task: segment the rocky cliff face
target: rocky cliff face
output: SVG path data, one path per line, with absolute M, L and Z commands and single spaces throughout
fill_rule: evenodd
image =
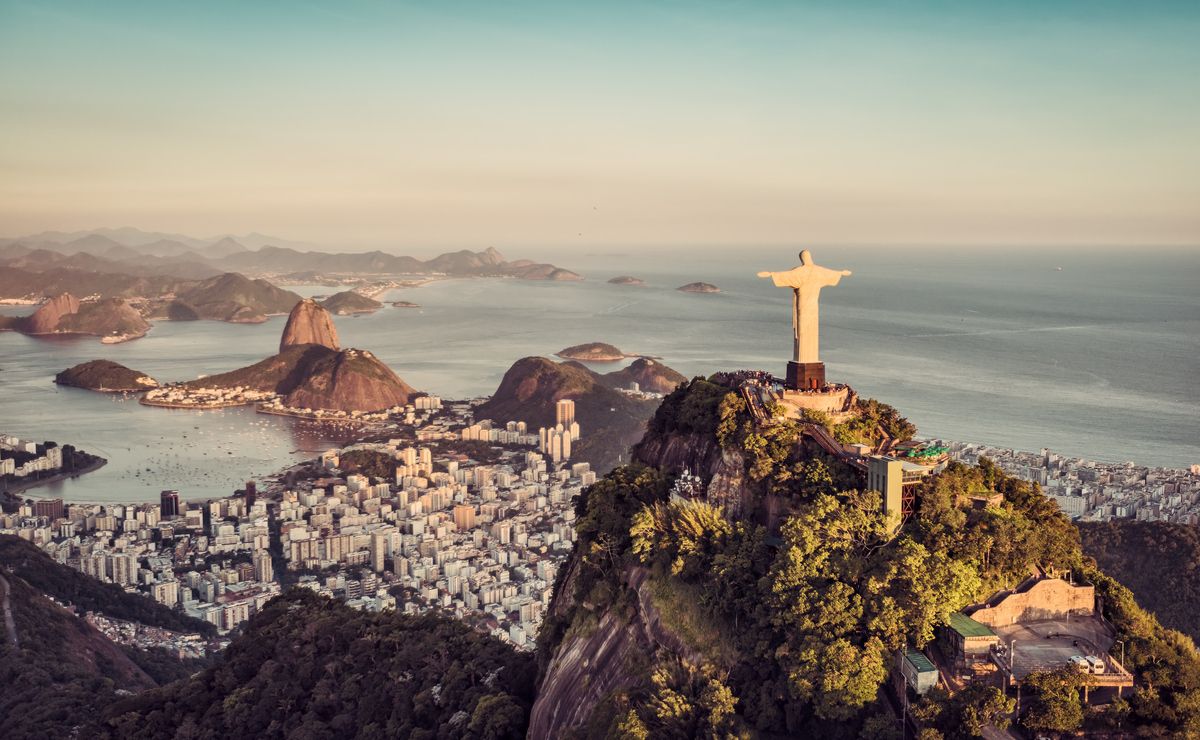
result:
M 284 402 L 288 407 L 319 409 L 352 412 L 357 411 L 368 412 L 406 405 L 415 391 L 380 361 L 367 352 L 353 349 L 347 349 L 324 357 L 314 363 L 298 386 L 288 394 Z
M 638 593 L 637 612 L 628 624 L 622 624 L 620 618 L 610 610 L 602 616 L 595 631 L 587 637 L 579 636 L 570 637 L 557 647 L 531 710 L 528 738 L 558 738 L 569 728 L 585 723 L 595 706 L 614 689 L 635 685 L 640 680 L 627 670 L 632 658 L 638 655 L 648 656 L 663 652 L 674 653 L 686 661 L 698 665 L 703 656 L 688 647 L 682 639 L 662 624 L 660 611 L 654 603 L 647 579 L 648 570 L 635 566 L 627 566 L 626 573 L 629 585 Z M 568 575 L 560 594 L 556 593 L 550 610 L 565 608 L 572 601 L 575 572 Z M 572 558 L 570 566 L 574 572 L 580 565 L 579 558 Z
M 664 437 L 646 438 L 632 450 L 633 457 L 646 465 L 678 473 L 687 470 L 707 481 L 707 502 L 714 506 L 723 507 L 730 517 L 737 518 L 745 513 L 751 502 L 752 495 L 744 480 L 745 460 L 737 450 L 723 450 L 712 435 L 692 434 L 671 434 Z
M 335 350 L 339 349 L 337 333 L 328 311 L 321 305 L 310 299 L 304 299 L 292 309 L 280 340 L 280 353 L 290 347 L 305 344 L 315 344 L 327 347 Z
M 55 333 L 62 317 L 76 313 L 80 307 L 80 301 L 74 296 L 69 293 L 62 293 L 51 298 L 44 302 L 41 307 L 24 322 L 23 332 L 30 334 L 44 334 Z

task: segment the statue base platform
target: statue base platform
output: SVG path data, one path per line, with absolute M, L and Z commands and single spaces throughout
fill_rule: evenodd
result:
M 825 385 L 825 367 L 823 362 L 803 363 L 788 361 L 785 387 L 791 390 L 821 390 Z
M 858 416 L 857 407 L 858 395 L 847 384 L 824 385 L 820 390 L 784 390 L 778 394 L 774 394 L 773 400 L 784 407 L 786 418 L 803 420 L 805 410 L 818 411 L 828 414 L 834 423 L 843 423 Z

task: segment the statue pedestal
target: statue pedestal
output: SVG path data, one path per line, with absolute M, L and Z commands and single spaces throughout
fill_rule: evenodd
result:
M 823 362 L 801 363 L 790 361 L 787 366 L 786 387 L 795 390 L 814 390 L 822 388 L 825 384 L 825 368 Z

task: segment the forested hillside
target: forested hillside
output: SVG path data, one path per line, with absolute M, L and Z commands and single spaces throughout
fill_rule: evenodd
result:
M 1143 687 L 1104 719 L 1089 719 L 1072 698 L 1079 684 L 1030 683 L 1029 729 L 1072 729 L 1086 721 L 1112 729 L 1141 727 L 1152 735 L 1189 732 L 1200 727 L 1200 662 L 1188 637 L 1165 629 L 1136 606 L 1127 590 L 1095 569 L 1080 553 L 1078 531 L 1034 485 L 1008 476 L 985 459 L 977 468 L 954 463 L 918 488 L 916 513 L 894 539 L 887 533 L 878 495 L 846 487 L 854 478 L 839 463 L 807 452 L 795 423 L 756 428 L 739 395 L 698 378 L 669 396 L 649 425 L 649 435 L 713 433 L 727 458 L 744 461 L 739 482 L 745 513 L 731 521 L 708 503 L 671 498 L 674 472 L 630 466 L 615 471 L 579 498 L 575 559 L 538 640 L 544 693 L 552 691 L 560 654 L 591 638 L 611 611 L 621 624 L 645 618 L 645 589 L 632 585 L 639 568 L 649 572 L 649 588 L 663 624 L 704 657 L 698 664 L 676 650 L 631 651 L 619 686 L 597 702 L 585 724 L 568 733 L 573 737 L 772 737 L 873 738 L 894 736 L 876 695 L 893 664 L 893 651 L 902 645 L 925 646 L 952 612 L 1026 578 L 1031 566 L 1068 571 L 1095 584 Z M 945 706 L 925 705 L 926 738 L 970 736 L 1008 705 L 995 689 L 980 689 Z M 957 507 L 958 495 L 980 491 L 1002 493 L 1001 506 L 984 510 Z M 760 523 L 765 507 L 773 507 L 783 523 L 777 540 Z M 879 418 L 899 424 L 888 409 L 876 408 Z M 547 721 L 535 706 L 533 722 Z
M 523 740 L 534 691 L 534 659 L 460 622 L 437 616 L 413 617 L 389 611 L 378 614 L 358 611 L 304 589 L 294 589 L 271 602 L 245 626 L 244 633 L 230 644 L 223 662 L 193 678 L 116 703 L 87 732 L 88 737 L 141 739 L 192 738 L 364 738 L 408 738 L 412 740 Z
M 0 736 L 6 740 L 69 738 L 102 709 L 117 698 L 117 691 L 139 691 L 156 685 L 121 649 L 85 621 L 69 613 L 45 598 L 22 578 L 0 563 L 0 576 L 7 581 L 9 606 L 19 644 L 15 646 L 0 620 Z M 4 596 L 4 584 L 0 582 L 0 597 Z
M 64 603 L 74 605 L 81 616 L 88 611 L 100 612 L 110 617 L 181 632 L 198 632 L 205 635 L 216 636 L 216 627 L 209 623 L 189 617 L 140 594 L 128 594 L 119 585 L 103 582 L 53 561 L 31 543 L 12 535 L 0 535 L 0 564 L 22 578 L 39 591 Z
M 1200 527 L 1175 523 L 1120 520 L 1104 523 L 1080 523 L 1083 553 L 1093 558 L 1103 571 L 1131 589 L 1139 605 L 1156 616 L 1163 625 L 1190 635 L 1194 639 L 1200 639 Z

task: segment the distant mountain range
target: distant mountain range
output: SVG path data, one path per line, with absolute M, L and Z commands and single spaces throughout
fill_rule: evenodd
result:
M 307 250 L 320 250 L 322 245 L 311 242 L 289 240 L 265 235 L 255 232 L 241 236 L 225 234 L 204 238 L 196 238 L 184 235 L 159 232 L 147 232 L 131 227 L 124 227 L 116 229 L 102 228 L 70 232 L 47 231 L 36 234 L 13 238 L 0 238 L 0 247 L 10 243 L 67 245 L 89 237 L 101 237 L 118 244 L 133 247 L 146 247 L 161 242 L 171 242 L 184 244 L 186 249 L 201 249 L 227 239 L 234 240 L 250 249 L 256 249 L 269 245 Z
M 221 236 L 203 240 L 176 234 L 144 232 L 130 228 L 68 233 L 50 232 L 15 238 L 0 238 L 0 266 L 35 272 L 64 268 L 84 271 L 145 276 L 169 275 L 194 281 L 233 271 L 254 277 L 269 276 L 277 280 L 300 279 L 310 280 L 331 275 L 433 275 L 510 277 L 541 280 L 582 280 L 582 276 L 552 265 L 523 260 L 509 262 L 493 247 L 477 253 L 466 250 L 443 254 L 428 261 L 376 251 L 361 253 L 333 253 L 320 251 L 315 244 L 282 240 L 253 233 L 244 237 Z

